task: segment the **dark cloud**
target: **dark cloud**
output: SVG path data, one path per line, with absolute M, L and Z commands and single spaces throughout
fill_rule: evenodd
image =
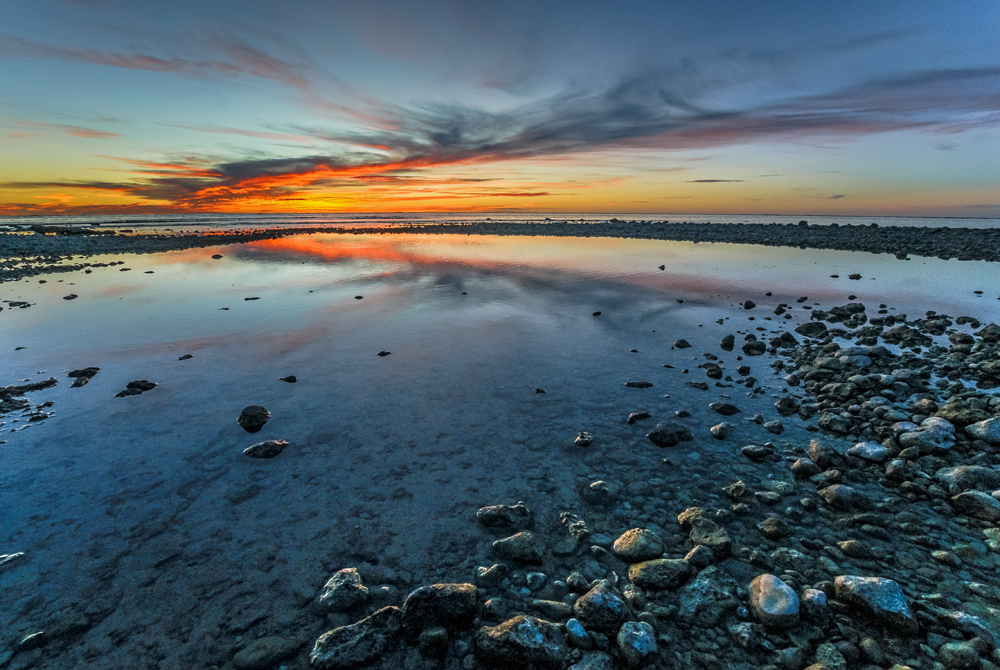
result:
M 834 200 L 838 200 L 846 197 L 845 195 L 841 194 L 836 194 L 838 195 L 833 195 L 828 198 L 829 199 Z

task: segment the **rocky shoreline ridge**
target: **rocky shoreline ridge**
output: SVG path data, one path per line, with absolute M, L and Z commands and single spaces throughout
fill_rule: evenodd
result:
M 368 565 L 347 567 L 332 575 L 315 603 L 316 612 L 360 616 L 319 636 L 309 655 L 311 667 L 326 670 L 384 664 L 407 668 L 570 668 L 574 670 L 612 670 L 626 668 L 765 668 L 769 670 L 985 669 L 1000 668 L 1000 591 L 993 578 L 1000 562 L 1000 397 L 983 391 L 1000 387 L 1000 326 L 930 313 L 915 320 L 902 315 L 868 317 L 862 303 L 813 311 L 813 320 L 758 347 L 755 335 L 748 335 L 741 348 L 748 357 L 769 353 L 791 391 L 775 400 L 777 413 L 817 422 L 808 426 L 819 435 L 806 446 L 747 445 L 739 451 L 764 469 L 784 463 L 795 477 L 790 481 L 762 473 L 759 482 L 736 481 L 720 488 L 727 506 L 666 511 L 656 499 L 656 479 L 628 492 L 606 481 L 595 481 L 579 493 L 590 514 L 562 513 L 558 519 L 537 520 L 524 502 L 480 508 L 470 523 L 494 535 L 493 562 L 477 566 L 468 583 L 426 584 L 396 603 L 384 597 L 392 587 L 367 588 L 364 577 L 386 577 Z M 692 438 L 689 429 L 667 420 L 649 432 L 649 442 L 666 450 Z M 627 499 L 636 516 L 656 523 L 609 531 L 608 512 Z M 249 662 L 257 648 L 250 645 L 236 667 L 266 667 Z M 732 417 L 740 408 L 717 402 L 716 413 Z M 735 338 L 726 337 L 719 346 L 731 352 Z M 847 337 L 857 340 L 851 347 L 836 342 Z M 709 379 L 722 377 L 706 365 Z
M 54 226 L 36 225 L 11 232 L 0 232 L 0 282 L 49 273 L 74 271 L 101 264 L 71 263 L 76 257 L 103 254 L 147 253 L 248 242 L 306 234 L 453 234 L 597 237 L 748 244 L 895 254 L 902 261 L 910 256 L 933 257 L 944 259 L 1000 261 L 1000 229 L 933 228 L 862 225 L 763 224 L 757 223 L 727 224 L 612 220 L 599 223 L 573 223 L 565 221 L 509 222 L 477 221 L 455 223 L 403 224 L 379 227 L 363 226 L 236 229 L 226 232 L 197 233 L 123 230 L 94 226 Z
M 718 668 L 783 670 L 912 669 L 955 670 L 1000 668 L 1000 489 L 1000 326 L 967 316 L 870 314 L 862 302 L 811 310 L 811 320 L 765 340 L 750 332 L 721 339 L 719 351 L 743 354 L 734 378 L 717 355 L 706 351 L 700 371 L 715 385 L 760 388 L 746 361 L 769 362 L 787 385 L 772 406 L 784 421 L 802 420 L 816 437 L 807 443 L 729 445 L 754 468 L 754 476 L 731 482 L 705 482 L 716 491 L 709 504 L 672 508 L 663 501 L 665 481 L 656 477 L 624 483 L 611 477 L 581 486 L 578 504 L 555 516 L 533 514 L 530 502 L 499 501 L 468 514 L 467 533 L 486 538 L 484 552 L 458 559 L 469 581 L 415 585 L 406 572 L 364 561 L 336 569 L 310 607 L 328 630 L 316 639 L 305 662 L 301 635 L 269 635 L 244 643 L 223 667 L 266 670 L 294 657 L 320 670 L 368 667 L 462 670 L 506 668 L 596 670 L 635 668 Z M 730 431 L 682 423 L 690 413 L 681 410 L 647 431 L 649 455 L 672 467 L 672 450 L 694 440 L 730 441 Z M 63 635 L 57 627 L 29 632 L 7 653 L 12 667 L 32 667 L 57 650 Z M 0 389 L 4 412 L 29 411 L 21 397 L 58 383 L 56 379 Z M 727 420 L 764 424 L 763 416 L 743 417 L 736 403 L 711 403 L 710 410 Z M 271 416 L 264 407 L 251 406 L 240 416 L 239 425 L 252 434 Z M 563 448 L 593 454 L 600 442 L 574 440 L 568 434 Z M 250 457 L 282 458 L 280 448 L 263 455 L 245 452 Z M 782 420 L 774 420 L 767 431 L 782 434 Z M 28 559 L 19 553 L 8 558 L 15 565 Z M 789 306 L 780 304 L 773 314 L 784 317 Z M 97 374 L 91 367 L 73 375 Z

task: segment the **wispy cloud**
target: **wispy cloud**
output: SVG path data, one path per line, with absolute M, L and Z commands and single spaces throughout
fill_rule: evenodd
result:
M 100 130 L 76 125 L 44 123 L 19 119 L 12 121 L 13 125 L 22 128 L 53 130 L 67 134 L 76 137 L 92 139 L 114 139 L 122 136 L 118 133 Z M 15 132 L 13 133 L 8 133 L 8 136 L 26 138 L 32 135 L 26 132 Z
M 739 179 L 697 179 L 695 180 L 689 180 L 685 183 L 735 183 L 742 182 L 745 180 Z

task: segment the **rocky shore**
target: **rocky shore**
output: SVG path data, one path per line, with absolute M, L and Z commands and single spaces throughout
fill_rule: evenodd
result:
M 49 273 L 74 271 L 95 266 L 78 258 L 102 254 L 147 253 L 248 242 L 304 234 L 452 234 L 596 237 L 732 243 L 895 254 L 901 260 L 916 256 L 946 259 L 1000 261 L 1000 229 L 929 228 L 863 225 L 758 224 L 673 223 L 650 221 L 621 221 L 613 219 L 602 223 L 575 223 L 564 221 L 495 222 L 484 220 L 457 223 L 407 224 L 376 227 L 355 226 L 240 229 L 224 232 L 147 232 L 131 229 L 118 230 L 99 227 L 54 227 L 36 226 L 12 232 L 0 232 L 0 282 Z

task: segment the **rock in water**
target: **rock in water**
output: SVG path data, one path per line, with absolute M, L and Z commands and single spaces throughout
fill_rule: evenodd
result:
M 836 599 L 861 611 L 880 623 L 899 633 L 906 635 L 915 635 L 918 631 L 917 621 L 901 588 L 895 581 L 884 578 L 843 575 L 835 578 L 835 587 Z
M 250 433 L 255 433 L 260 431 L 270 418 L 270 413 L 266 408 L 256 405 L 245 407 L 238 418 L 238 424 L 245 430 Z
M 692 440 L 693 436 L 688 428 L 677 422 L 671 421 L 659 423 L 647 436 L 649 440 L 659 447 L 671 447 L 676 446 L 679 442 Z
M 532 518 L 530 511 L 521 501 L 514 505 L 497 505 L 485 507 L 477 511 L 477 519 L 485 526 L 489 528 L 508 529 L 521 529 L 530 525 Z
M 477 602 L 478 588 L 471 583 L 460 584 L 437 584 L 421 587 L 408 594 L 401 611 L 402 625 L 409 635 L 415 635 L 424 630 L 440 626 L 450 630 L 463 630 L 470 627 L 477 614 Z
M 76 379 L 71 385 L 73 388 L 85 386 L 99 371 L 100 367 L 88 367 L 82 369 L 74 370 L 68 373 L 68 376 Z
M 586 431 L 580 431 L 574 441 L 574 444 L 581 447 L 589 447 L 593 440 L 592 434 Z
M 637 668 L 645 666 L 657 655 L 658 649 L 655 639 L 655 632 L 652 626 L 646 622 L 631 621 L 623 623 L 616 638 L 619 650 L 630 668 Z
M 735 341 L 735 336 L 731 334 L 723 337 L 720 343 L 721 348 L 726 351 L 731 351 L 734 349 Z
M 334 574 L 326 583 L 319 599 L 321 605 L 335 612 L 342 612 L 350 609 L 365 602 L 369 596 L 369 589 L 363 585 L 359 572 L 356 568 L 345 568 Z
M 738 602 L 736 598 L 737 584 L 729 575 L 716 566 L 712 565 L 702 570 L 692 582 L 680 590 L 680 606 L 677 615 L 681 620 L 700 627 L 714 627 L 730 611 L 736 609 Z
M 130 382 L 126 385 L 126 389 L 116 394 L 115 397 L 124 397 L 138 395 L 154 388 L 158 385 L 147 380 L 136 380 Z
M 298 378 L 294 375 L 290 375 L 283 377 L 279 378 L 280 381 L 283 381 L 289 383 L 296 383 Z
M 967 491 L 951 498 L 951 503 L 954 508 L 963 514 L 987 521 L 993 522 L 1000 521 L 1000 501 L 990 495 L 980 491 Z
M 493 542 L 494 549 L 501 557 L 527 564 L 541 564 L 543 556 L 543 546 L 534 534 L 529 531 L 525 531 L 503 539 Z
M 731 416 L 741 412 L 739 408 L 729 403 L 714 402 L 709 404 L 709 409 L 723 416 Z
M 631 607 L 611 586 L 607 580 L 601 580 L 585 594 L 579 597 L 574 605 L 574 612 L 577 619 L 587 628 L 613 635 L 632 613 Z
M 642 588 L 656 590 L 671 590 L 677 588 L 687 581 L 691 573 L 691 565 L 683 559 L 654 559 L 632 565 L 629 570 L 629 578 L 631 582 Z
M 396 641 L 401 629 L 401 617 L 399 608 L 391 606 L 377 611 L 370 616 L 351 625 L 339 627 L 325 633 L 318 638 L 310 655 L 310 664 L 318 670 L 340 670 L 370 663 L 383 655 L 392 643 Z
M 674 347 L 680 349 L 690 348 L 691 344 L 684 339 L 677 339 L 673 344 Z
M 233 665 L 238 670 L 269 670 L 283 660 L 295 654 L 301 646 L 302 642 L 275 636 L 268 636 L 253 641 L 233 657 Z
M 793 590 L 779 578 L 770 574 L 763 574 L 754 579 L 750 585 L 750 603 L 758 619 L 766 626 L 777 628 L 784 628 L 797 624 L 799 619 L 799 599 Z
M 539 668 L 561 668 L 569 652 L 565 633 L 560 625 L 525 615 L 518 615 L 496 626 L 484 626 L 477 633 L 475 639 L 475 653 L 477 659 L 488 666 L 499 668 L 510 668 L 527 665 Z
M 767 346 L 763 341 L 757 340 L 755 341 L 750 341 L 743 345 L 742 350 L 745 355 L 752 356 L 758 356 L 764 354 L 766 351 Z
M 289 443 L 285 440 L 270 440 L 255 444 L 245 449 L 243 453 L 247 456 L 254 458 L 268 459 L 279 455 Z
M 652 531 L 639 528 L 633 528 L 622 534 L 614 543 L 612 549 L 616 556 L 629 563 L 636 563 L 660 557 L 666 548 L 661 537 Z
M 965 431 L 970 435 L 976 438 L 981 439 L 992 445 L 1000 444 L 1000 417 L 995 417 L 990 419 L 965 426 Z
M 629 381 L 625 383 L 625 387 L 634 388 L 648 388 L 653 386 L 653 383 L 646 381 Z

